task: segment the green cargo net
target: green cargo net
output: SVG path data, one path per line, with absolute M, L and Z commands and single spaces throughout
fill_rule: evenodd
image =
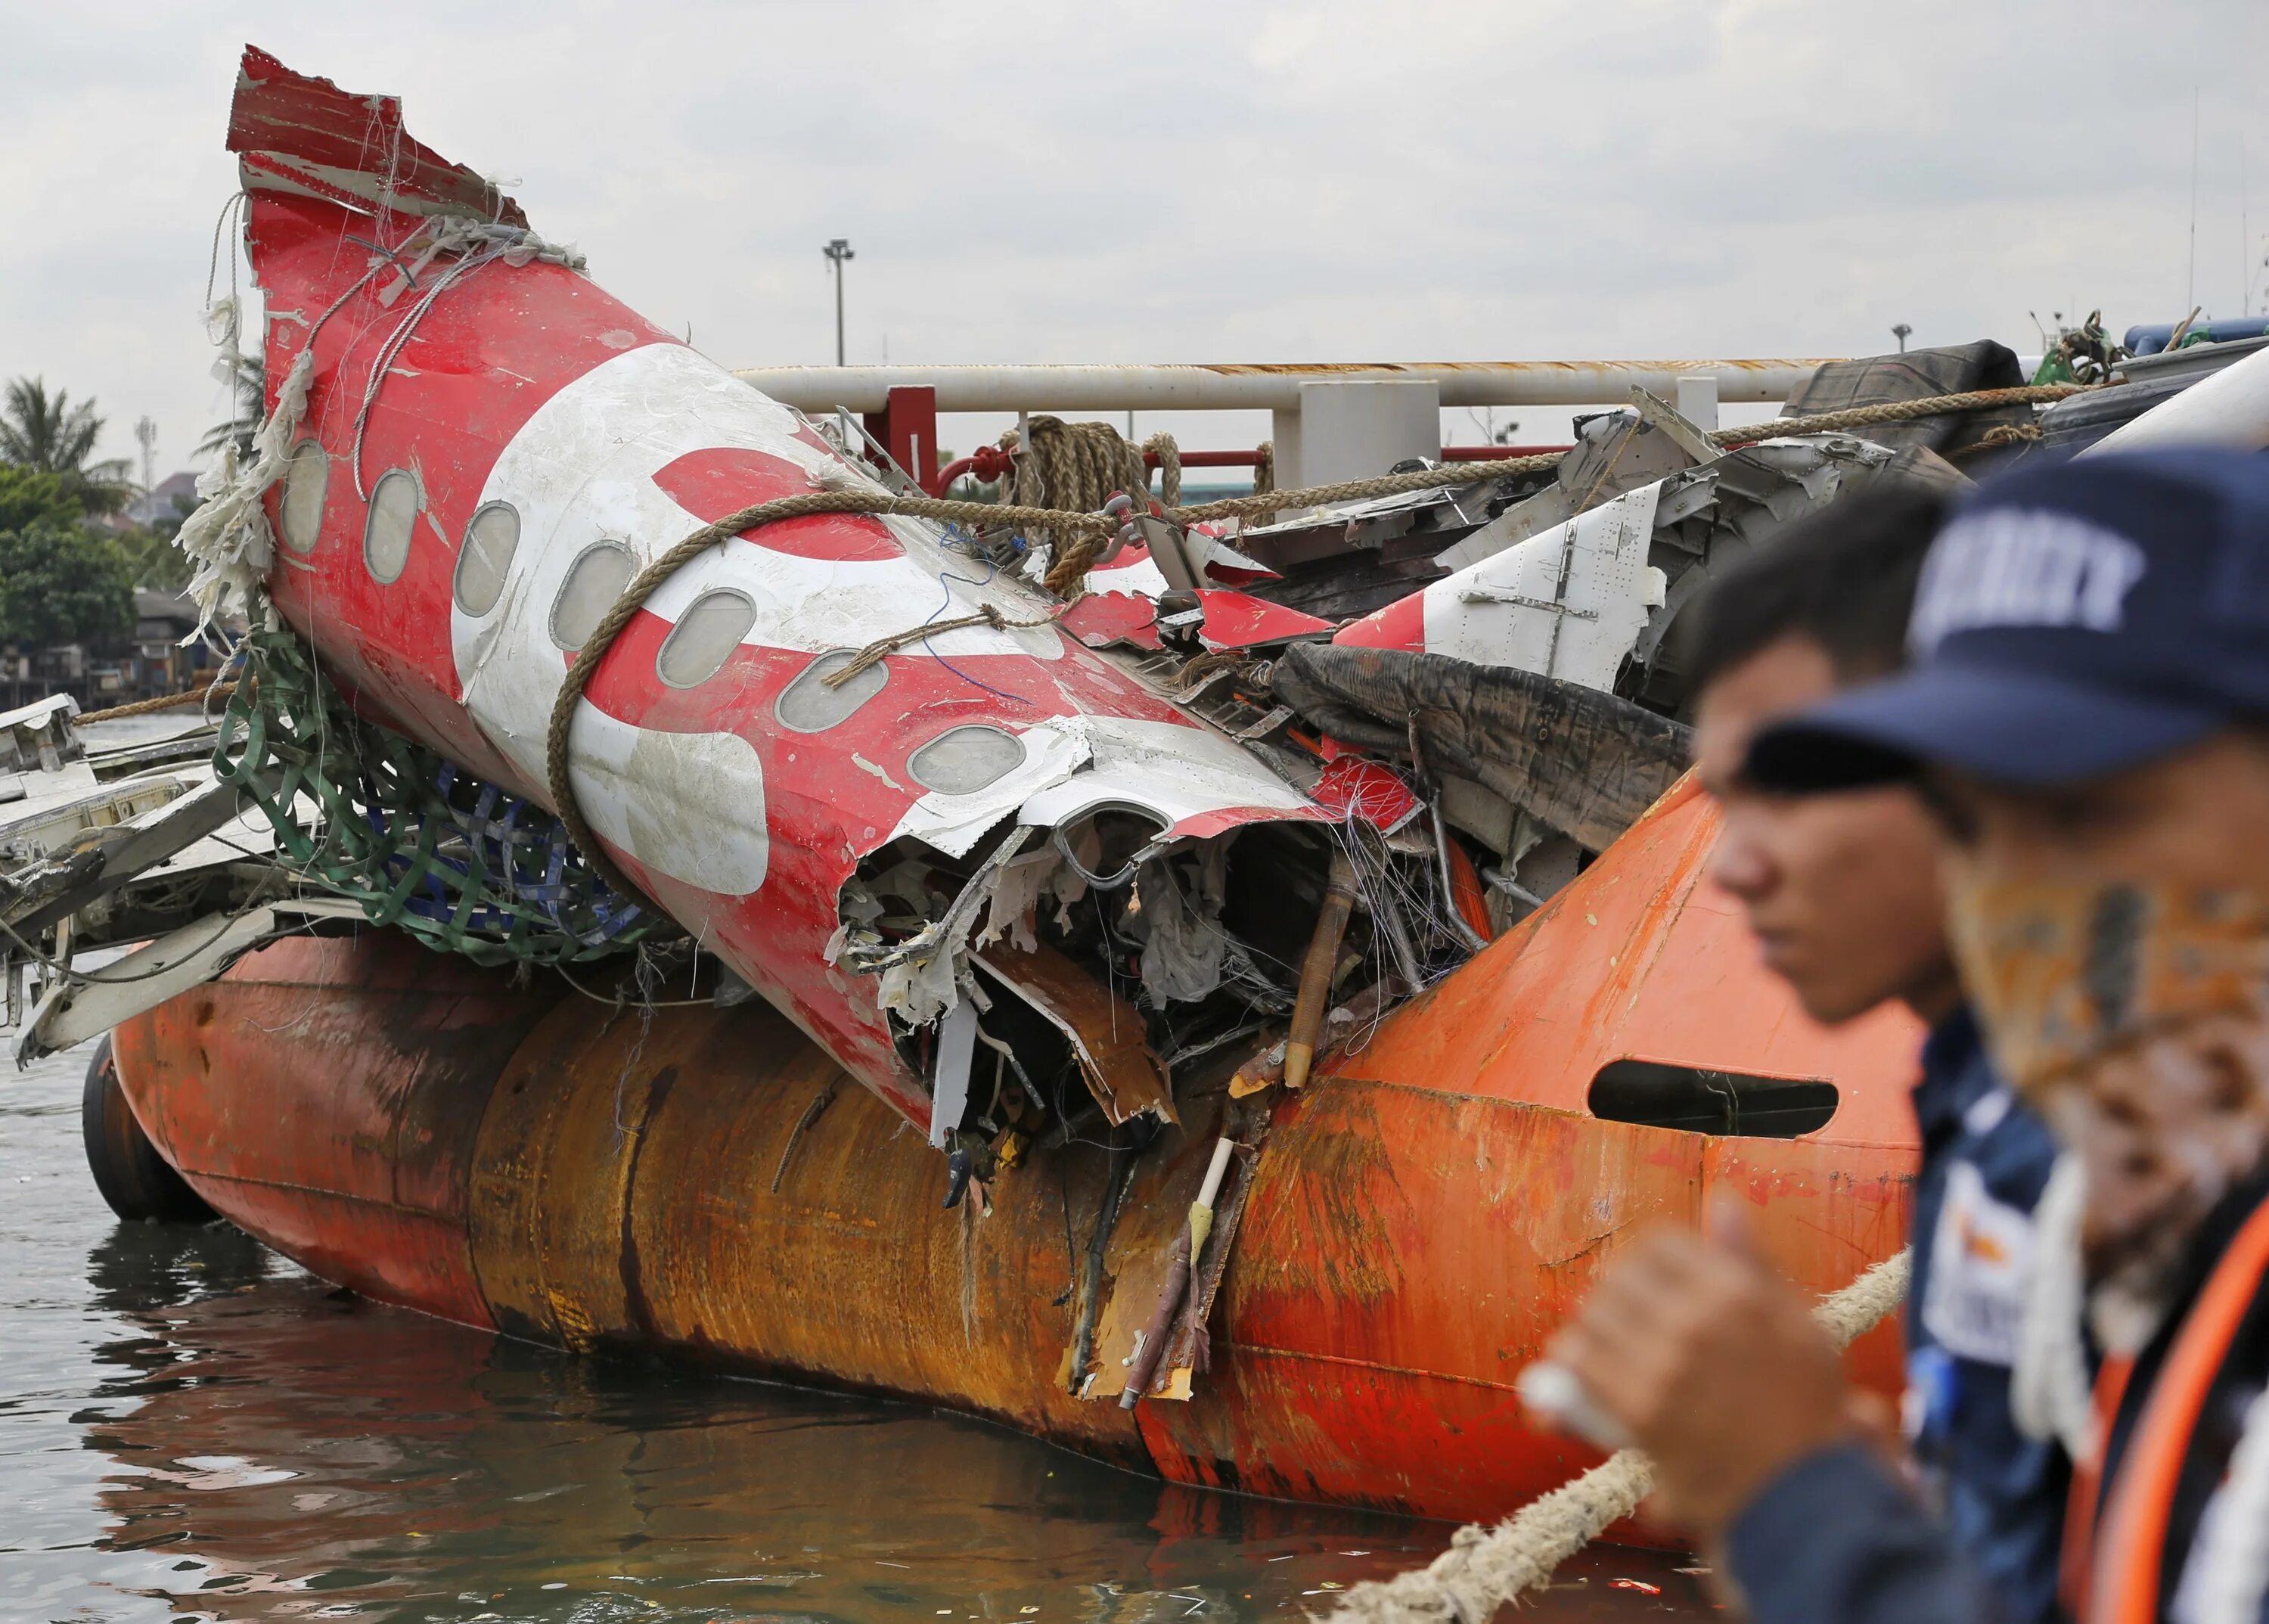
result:
M 668 924 L 611 890 L 576 853 L 558 819 L 542 808 L 473 777 L 445 757 L 354 713 L 289 631 L 255 631 L 242 645 L 247 668 L 221 719 L 214 759 L 217 775 L 255 801 L 277 833 L 279 862 L 307 881 L 359 904 L 372 923 L 403 928 L 429 947 L 484 963 L 568 963 L 622 953 Z

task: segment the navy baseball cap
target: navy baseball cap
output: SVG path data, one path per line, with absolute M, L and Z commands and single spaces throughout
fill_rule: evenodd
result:
M 2022 788 L 2078 782 L 2140 764 L 2196 742 L 2237 717 L 2269 717 L 2269 454 L 2203 448 L 2107 455 L 2021 469 L 1984 485 L 1955 513 L 1933 543 L 1920 577 L 1908 633 L 1910 664 L 1900 675 L 1837 697 L 1761 731 L 1750 746 L 1746 771 L 1763 786 L 1797 793 L 1854 787 L 1912 775 L 1924 762 L 1948 764 L 1988 781 Z

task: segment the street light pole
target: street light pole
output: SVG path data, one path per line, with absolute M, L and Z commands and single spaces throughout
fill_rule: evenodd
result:
M 855 256 L 846 239 L 832 239 L 822 251 L 833 268 L 836 287 L 837 363 L 839 366 L 846 365 L 844 302 L 844 264 Z

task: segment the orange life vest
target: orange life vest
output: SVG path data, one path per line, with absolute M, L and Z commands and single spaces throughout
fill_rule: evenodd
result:
M 2109 1487 L 2101 1521 L 2093 1518 L 2094 1481 L 2074 1483 L 2075 1528 L 2088 1574 L 2084 1595 L 2074 1598 L 2073 1613 L 2087 1624 L 2156 1624 L 2166 1543 L 2178 1481 L 2206 1399 L 2269 1271 L 2269 1200 L 2263 1201 L 2239 1229 L 2193 1303 L 2156 1375 Z M 2129 1361 L 2107 1361 L 2097 1383 L 2099 1436 L 2106 1436 L 2127 1377 Z M 2091 1553 L 2086 1541 L 2090 1524 L 2095 1531 Z

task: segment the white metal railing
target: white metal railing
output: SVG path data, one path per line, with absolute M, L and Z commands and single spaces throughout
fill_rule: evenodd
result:
M 1234 410 L 1297 410 L 1301 385 L 1347 381 L 1416 381 L 1435 383 L 1442 407 L 1622 404 L 1635 384 L 1669 399 L 1681 377 L 1714 376 L 1722 402 L 1785 401 L 1822 360 L 1800 358 L 1250 365 L 988 365 L 766 367 L 741 370 L 736 375 L 773 398 L 806 411 L 880 411 L 892 388 L 935 388 L 939 411 Z

